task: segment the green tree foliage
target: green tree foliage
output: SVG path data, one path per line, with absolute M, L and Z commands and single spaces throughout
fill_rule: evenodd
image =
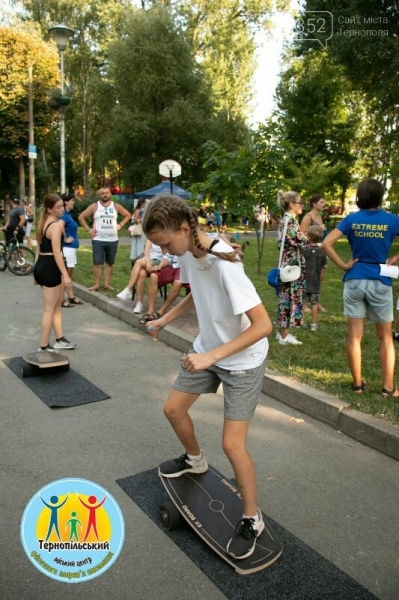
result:
M 130 10 L 130 0 L 99 0 L 92 2 L 85 0 L 21 0 L 26 19 L 38 23 L 44 39 L 49 39 L 48 28 L 56 24 L 63 23 L 75 30 L 75 35 L 69 42 L 65 55 L 65 73 L 72 101 L 66 115 L 67 181 L 69 189 L 76 182 L 82 183 L 89 193 L 90 184 L 95 182 L 93 167 L 102 135 L 102 124 L 99 116 L 102 99 L 98 94 L 107 64 L 107 47 L 111 40 L 119 37 L 124 11 Z M 59 158 L 55 144 L 50 148 L 56 152 L 49 153 L 48 162 L 52 170 L 58 170 Z
M 289 0 L 217 0 L 173 0 L 147 1 L 143 0 L 143 7 L 158 4 L 164 5 L 184 27 L 191 42 L 195 56 L 211 83 L 211 99 L 217 112 L 224 111 L 228 118 L 239 117 L 246 118 L 251 97 L 252 80 L 256 67 L 254 34 L 257 29 L 269 27 L 271 13 L 276 10 L 288 10 Z
M 398 173 L 396 167 L 399 150 L 399 107 L 397 99 L 397 75 L 399 68 L 399 47 L 397 42 L 399 33 L 399 4 L 392 0 L 338 0 L 332 5 L 323 0 L 306 0 L 302 6 L 305 11 L 314 11 L 327 10 L 333 13 L 334 34 L 328 42 L 327 49 L 328 55 L 334 63 L 341 65 L 353 89 L 358 91 L 364 96 L 366 104 L 365 118 L 357 136 L 361 173 L 370 176 L 377 176 L 386 184 L 391 179 L 393 200 L 397 201 Z M 305 33 L 303 42 L 297 50 L 302 54 L 320 51 L 321 45 L 310 41 Z M 306 19 L 306 12 L 302 16 Z
M 316 190 L 323 193 L 337 195 L 342 201 L 350 184 L 356 160 L 356 139 L 360 122 L 360 117 L 358 105 L 359 97 L 353 92 L 342 68 L 333 62 L 326 53 L 313 51 L 301 57 L 291 57 L 288 68 L 283 72 L 277 91 L 278 108 L 276 113 L 280 126 L 280 134 L 284 140 L 298 150 L 293 162 L 286 164 L 285 174 L 289 181 L 298 181 L 297 187 L 310 192 L 314 190 L 316 182 L 325 185 L 323 189 Z M 317 178 L 313 182 L 310 178 L 306 187 L 303 176 L 298 179 L 300 169 Z M 324 174 L 320 178 L 317 174 L 317 164 Z
M 132 182 L 136 189 L 140 182 L 144 185 L 152 185 L 158 180 L 158 163 L 170 157 L 182 164 L 184 181 L 190 182 L 201 177 L 202 144 L 217 134 L 208 84 L 195 60 L 190 44 L 184 32 L 175 23 L 164 7 L 157 6 L 147 11 L 132 11 L 127 15 L 121 37 L 109 47 L 109 66 L 107 80 L 104 84 L 104 94 L 107 98 L 113 95 L 114 103 L 113 111 L 101 114 L 107 133 L 102 145 L 102 159 L 114 159 L 122 166 L 124 179 Z M 222 118 L 216 120 L 219 126 Z
M 238 216 L 252 218 L 255 205 L 268 205 L 270 212 L 277 213 L 276 200 L 278 189 L 284 185 L 283 174 L 283 167 L 286 161 L 291 159 L 291 149 L 287 146 L 279 145 L 276 124 L 270 121 L 253 134 L 250 139 L 235 151 L 229 151 L 212 142 L 205 145 L 206 161 L 204 166 L 208 171 L 208 176 L 204 183 L 198 186 L 200 191 L 214 204 L 224 204 L 230 212 Z M 257 236 L 258 260 L 258 273 L 262 273 L 262 261 L 264 245 L 264 237 Z
M 32 66 L 33 76 L 33 101 L 35 144 L 42 148 L 50 136 L 54 120 L 54 114 L 47 104 L 49 90 L 55 86 L 58 79 L 58 56 L 52 45 L 46 44 L 36 30 L 31 27 L 0 27 L 0 164 L 3 186 L 8 189 L 10 185 L 15 185 L 15 181 L 18 171 L 18 166 L 28 155 L 29 129 L 28 82 L 28 68 Z

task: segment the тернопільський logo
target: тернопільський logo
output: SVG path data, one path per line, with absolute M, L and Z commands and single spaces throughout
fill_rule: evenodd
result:
M 75 583 L 88 580 L 102 574 L 114 563 L 120 552 L 124 541 L 124 520 L 118 504 L 106 490 L 97 484 L 86 480 L 75 478 L 69 478 L 52 482 L 35 494 L 28 504 L 24 512 L 21 525 L 21 538 L 26 553 L 37 569 L 46 575 L 60 581 Z

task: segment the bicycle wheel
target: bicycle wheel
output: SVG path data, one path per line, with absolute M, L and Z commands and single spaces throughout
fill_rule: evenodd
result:
M 6 248 L 4 244 L 0 242 L 0 270 L 1 272 L 5 270 L 6 268 Z
M 19 245 L 19 247 L 14 247 L 8 254 L 6 258 L 7 268 L 14 274 L 20 276 L 24 276 L 33 273 L 34 266 L 35 262 L 35 254 L 32 249 L 28 247 L 23 245 Z

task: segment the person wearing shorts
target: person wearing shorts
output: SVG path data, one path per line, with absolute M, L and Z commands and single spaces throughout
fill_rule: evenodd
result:
M 394 381 L 395 369 L 395 351 L 392 335 L 393 307 L 392 280 L 380 274 L 380 264 L 393 264 L 399 260 L 399 253 L 387 261 L 388 254 L 394 238 L 399 234 L 399 217 L 381 209 L 385 189 L 380 182 L 371 178 L 362 181 L 357 188 L 356 204 L 360 210 L 345 217 L 333 231 L 329 233 L 320 247 L 334 263 L 345 272 L 343 293 L 344 311 L 348 323 L 347 352 L 349 366 L 353 380 L 352 389 L 357 394 L 363 393 L 368 387 L 362 377 L 362 361 L 361 346 L 365 317 L 375 323 L 380 347 L 379 355 L 381 364 L 383 385 L 381 391 L 383 397 L 398 398 L 399 394 Z M 342 236 L 346 236 L 352 251 L 352 257 L 346 264 L 333 247 Z
M 148 312 L 141 318 L 139 322 L 144 324 L 148 322 L 159 318 L 164 315 L 173 302 L 180 294 L 182 286 L 180 278 L 180 270 L 178 260 L 176 256 L 165 255 L 169 261 L 168 265 L 160 270 L 155 269 L 149 274 L 150 282 L 148 290 Z M 163 304 L 158 311 L 155 311 L 155 303 L 158 290 L 168 285 L 173 285 L 167 296 Z M 142 293 L 140 288 L 144 288 L 144 281 L 139 279 L 137 287 L 137 292 L 138 296 Z
M 200 448 L 189 412 L 191 407 L 202 393 L 215 393 L 221 383 L 224 391 L 223 449 L 232 466 L 243 501 L 243 514 L 224 550 L 235 559 L 244 559 L 253 553 L 259 536 L 265 527 L 257 501 L 255 468 L 247 447 L 247 434 L 249 425 L 259 399 L 268 349 L 267 335 L 272 332 L 272 323 L 252 283 L 246 275 L 241 261 L 233 248 L 217 237 L 213 239 L 201 230 L 193 209 L 180 198 L 170 195 L 154 197 L 148 206 L 143 222 L 143 229 L 148 239 L 161 247 L 162 251 L 178 256 L 181 282 L 190 285 L 191 293 L 163 316 L 147 323 L 146 327 L 151 336 L 156 336 L 159 330 L 195 306 L 199 325 L 199 334 L 194 341 L 193 349 L 183 356 L 179 374 L 164 406 L 164 412 L 184 448 L 184 453 L 178 458 L 163 462 L 158 468 L 163 477 L 175 478 L 187 472 L 193 477 L 208 470 L 208 464 L 204 451 Z
M 121 205 L 112 201 L 111 189 L 105 186 L 99 190 L 100 200 L 88 206 L 78 217 L 79 222 L 90 234 L 92 238 L 93 264 L 93 271 L 94 285 L 88 289 L 91 291 L 99 291 L 102 271 L 104 266 L 104 288 L 107 292 L 115 290 L 110 283 L 118 245 L 118 231 L 127 223 L 131 220 L 131 214 Z M 88 226 L 87 219 L 91 217 L 93 220 L 93 227 Z M 122 221 L 118 224 L 118 216 L 122 216 Z
M 72 281 L 77 261 L 77 249 L 79 248 L 78 229 L 78 225 L 77 223 L 70 214 L 74 207 L 75 203 L 75 195 L 71 193 L 61 195 L 64 205 L 64 212 L 60 219 L 64 222 L 64 229 L 65 231 L 63 243 L 63 254 L 68 273 Z M 71 286 L 67 291 L 67 299 L 63 298 L 62 307 L 67 308 L 85 304 L 79 299 L 74 296 L 73 288 Z

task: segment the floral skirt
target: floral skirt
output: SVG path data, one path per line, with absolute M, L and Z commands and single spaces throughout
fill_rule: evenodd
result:
M 299 327 L 304 324 L 303 315 L 303 301 L 305 286 L 305 280 L 303 276 L 294 282 L 289 282 L 279 285 L 277 305 L 277 328 L 282 329 Z

